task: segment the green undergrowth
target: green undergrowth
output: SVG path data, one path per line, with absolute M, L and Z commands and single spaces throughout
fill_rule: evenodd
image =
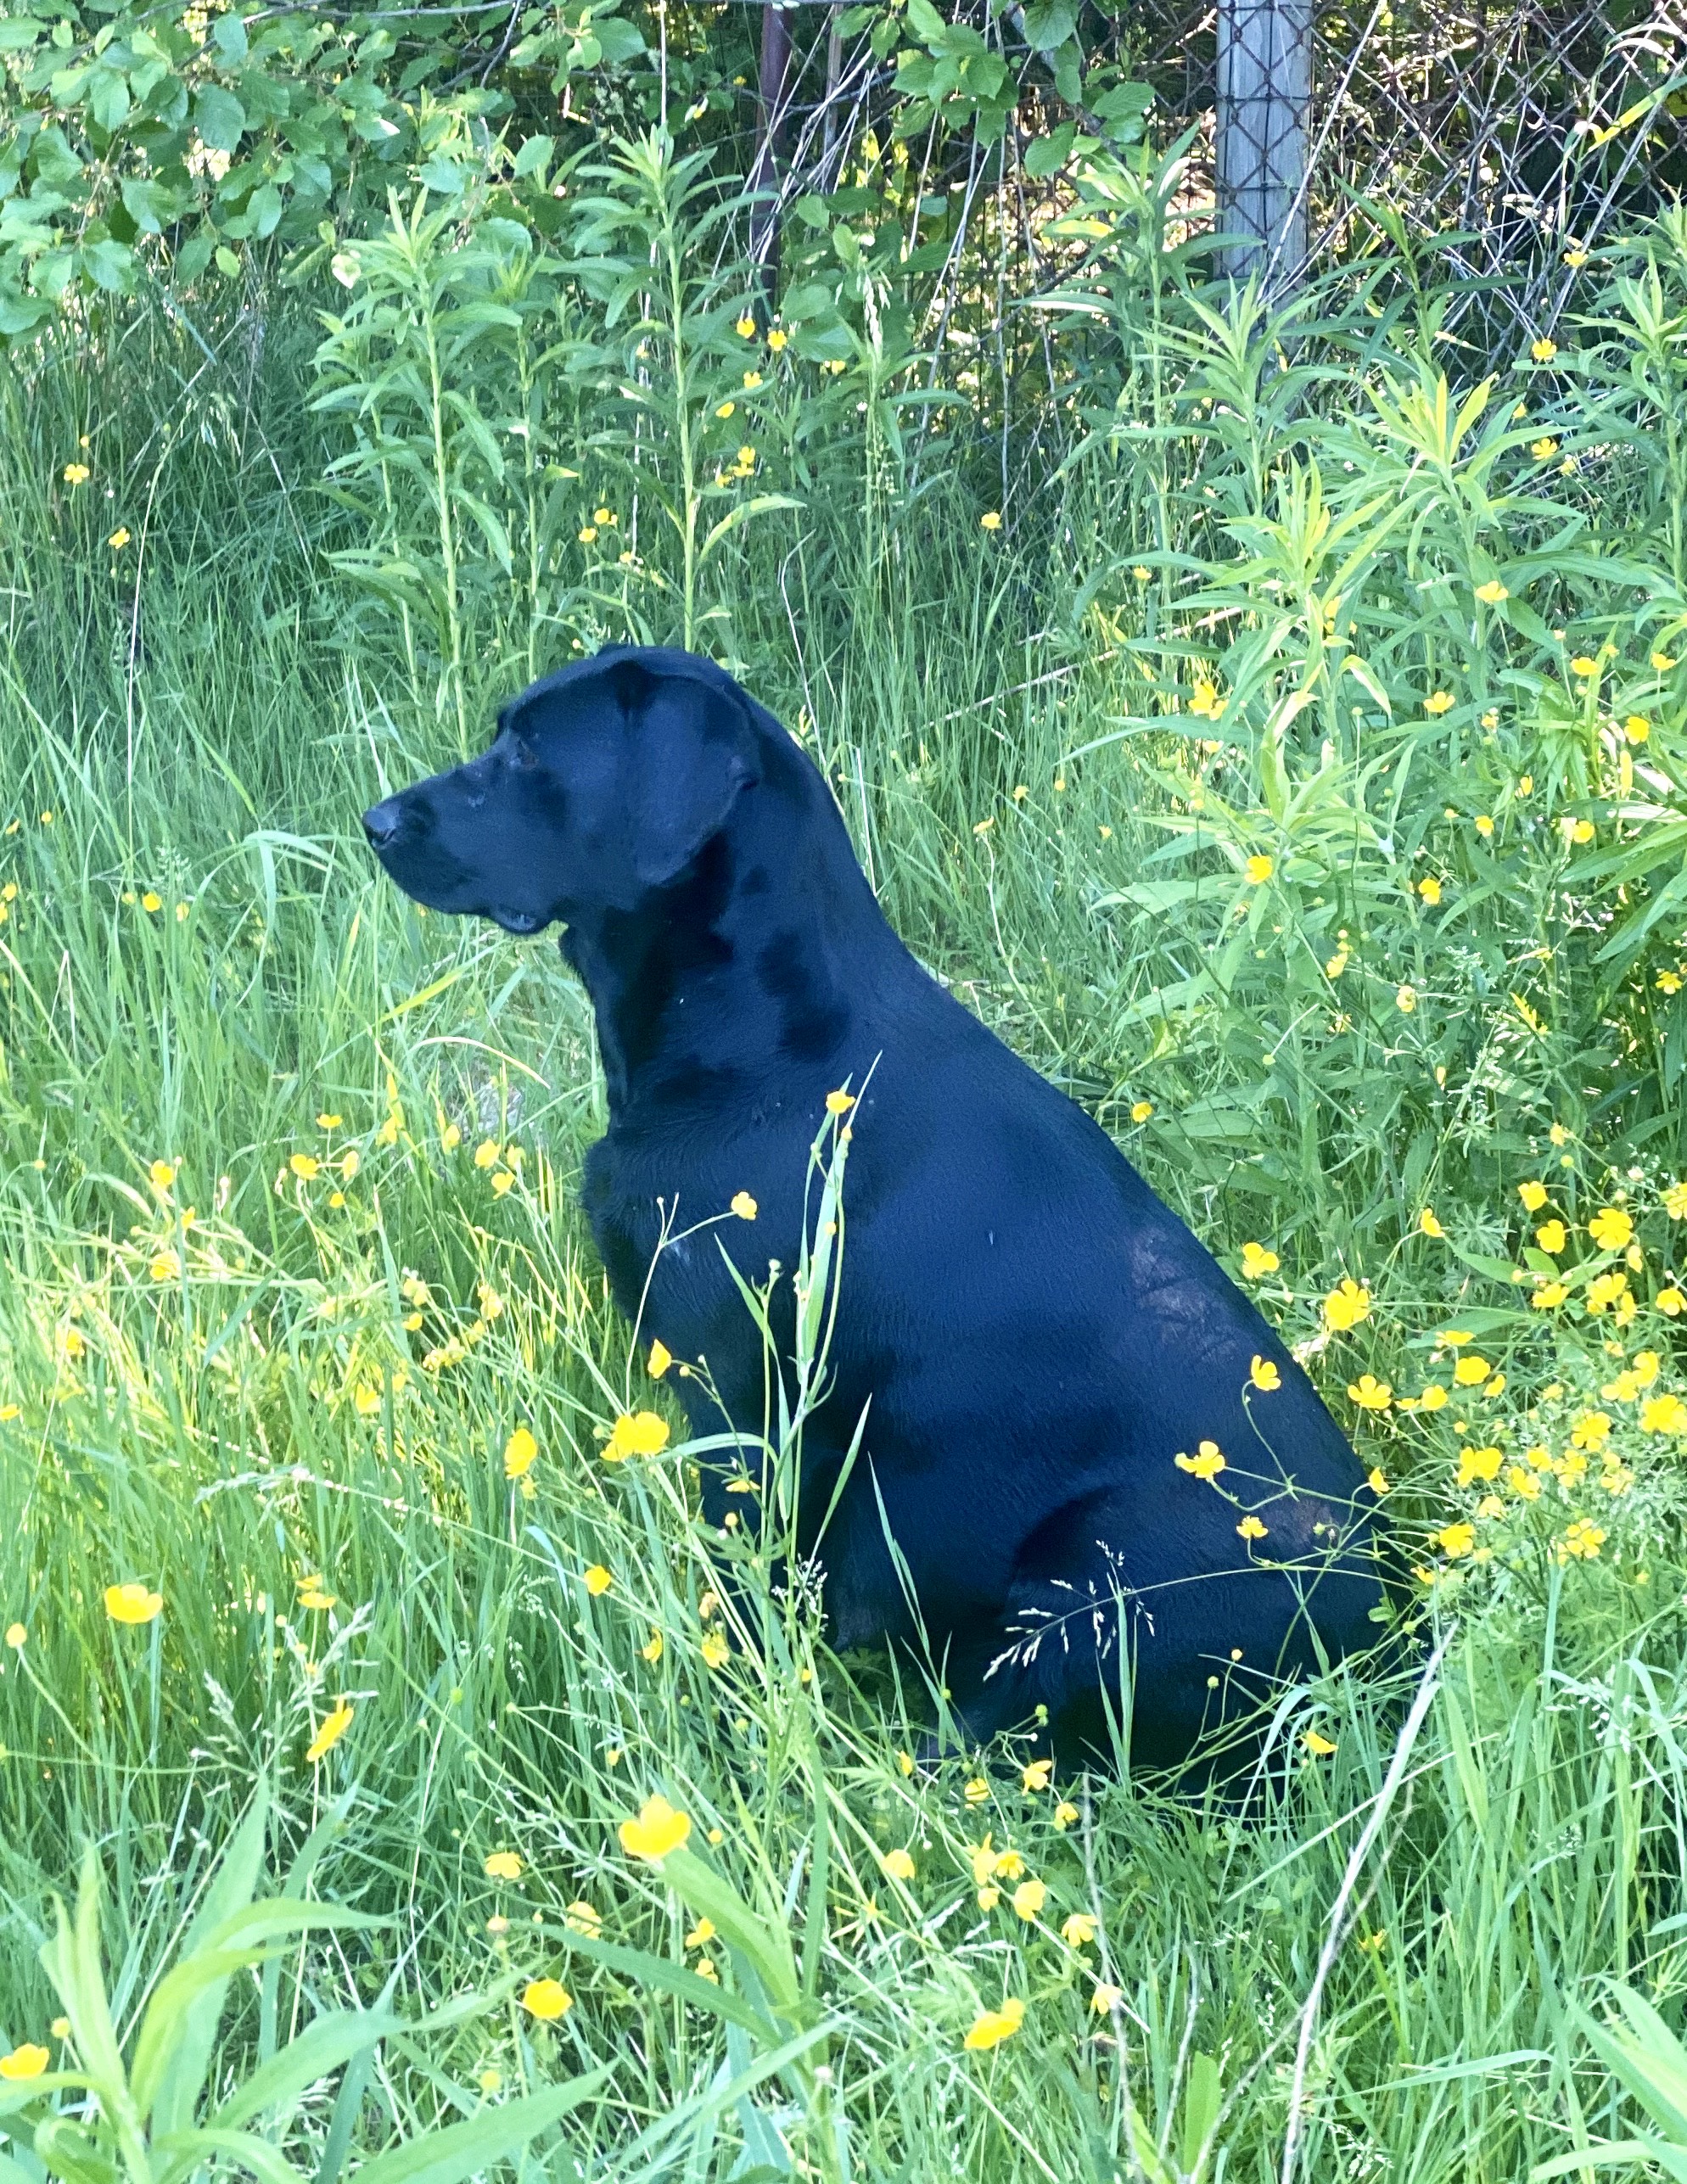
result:
M 1671 229 L 1607 266 L 1579 358 L 1506 360 L 1484 397 L 1394 295 L 1278 355 L 1278 328 L 1168 303 L 1163 378 L 1118 379 L 1024 513 L 997 528 L 993 454 L 950 420 L 935 451 L 853 363 L 807 482 L 758 443 L 766 502 L 686 563 L 687 512 L 743 503 L 657 423 L 595 440 L 527 563 L 472 521 L 457 573 L 394 574 L 440 512 L 435 479 L 309 403 L 375 362 L 286 300 L 202 356 L 159 314 L 104 351 L 10 360 L 0 393 L 0 518 L 10 558 L 0 672 L 0 1216 L 8 1277 L 0 1295 L 0 2047 L 88 2065 L 39 1952 L 90 1842 L 103 1878 L 104 1965 L 119 2030 L 136 2024 L 242 1823 L 251 1887 L 370 1915 L 243 1963 L 223 1996 L 208 2081 L 225 2100 L 291 2033 L 355 2006 L 402 2021 L 267 2114 L 266 2146 L 315 2174 L 602 2070 L 513 2160 L 563 2176 L 1393 2177 L 1499 2180 L 1636 2128 L 1606 2018 L 1617 1982 L 1658 2004 L 1628 2036 L 1663 2057 L 1683 1984 L 1683 1640 L 1680 759 L 1687 632 L 1675 524 L 1679 238 Z M 1355 1441 L 1409 1566 L 1396 1646 L 1373 1670 L 1269 1694 L 1276 1766 L 1246 1811 L 1134 1778 L 1046 1778 L 1011 1747 L 914 1767 L 928 1694 L 907 1665 L 831 1655 L 811 1615 L 700 1526 L 671 1386 L 615 1314 L 574 1201 L 583 1151 L 605 1123 L 587 1008 L 553 949 L 422 916 L 373 872 L 356 814 L 482 732 L 491 698 L 602 637 L 687 631 L 732 663 L 826 767 L 889 916 L 939 976 L 1101 1119 L 1285 1330 Z M 698 408 L 758 368 L 795 418 L 809 384 L 711 291 Z M 670 467 L 640 503 L 659 582 L 614 595 L 649 436 Z M 692 1824 L 664 1863 L 620 1833 L 657 1796 Z M 4 2095 L 0 2130 L 31 2178 L 34 2152 Z

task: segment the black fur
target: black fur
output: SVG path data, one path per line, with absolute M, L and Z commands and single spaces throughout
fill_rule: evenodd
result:
M 1101 1688 L 1134 1678 L 1134 1758 L 1176 1765 L 1225 1714 L 1377 1637 L 1370 1616 L 1382 1599 L 1362 1473 L 1344 1437 L 1270 1327 L 1086 1114 L 1020 1061 L 919 966 L 881 916 L 824 780 L 784 729 L 714 664 L 676 651 L 610 650 L 534 686 L 507 708 L 486 754 L 404 791 L 366 815 L 367 835 L 392 878 L 422 904 L 529 932 L 560 920 L 563 955 L 586 983 L 595 1010 L 612 1122 L 586 1161 L 583 1201 L 620 1307 L 637 1312 L 668 1206 L 685 1228 L 751 1193 L 758 1218 L 725 1221 L 660 1252 L 642 1321 L 681 1359 L 703 1358 L 729 1417 L 754 1432 L 765 1415 L 762 1347 L 720 1253 L 754 1282 L 797 1263 L 810 1151 L 834 1087 L 868 1088 L 850 1118 L 846 1261 L 831 1360 L 836 1386 L 804 1442 L 804 1508 L 821 1509 L 865 1408 L 863 1447 L 819 1548 L 833 1643 L 907 1639 L 915 1627 L 883 1531 L 888 1519 L 961 1721 L 980 1738 L 1045 1710 L 1058 1748 L 1104 1740 Z M 696 1377 L 675 1384 L 698 1434 L 720 1431 L 720 1415 Z M 1207 1440 L 1227 1459 L 1213 1483 L 1178 1466 Z M 718 1526 L 729 1507 L 721 1476 L 705 1472 L 704 1512 Z M 1276 1367 L 1278 1390 L 1250 1386 L 1254 1357 Z M 1250 1510 L 1268 1531 L 1250 1543 L 1236 1529 Z

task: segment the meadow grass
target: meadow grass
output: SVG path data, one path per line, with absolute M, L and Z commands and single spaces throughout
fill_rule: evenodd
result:
M 453 753 L 454 709 L 420 704 L 406 645 L 334 568 L 345 518 L 322 497 L 302 335 L 278 314 L 264 350 L 208 366 L 145 318 L 98 377 L 77 358 L 4 383 L 0 516 L 11 557 L 0 691 L 8 806 L 0 817 L 0 1106 L 7 1283 L 0 1297 L 0 2047 L 47 2039 L 58 2005 L 36 1953 L 87 1842 L 99 1846 L 115 2011 L 132 2023 L 260 1784 L 274 1877 L 384 1923 L 310 1942 L 233 1992 L 215 2070 L 235 2083 L 273 2019 L 386 1996 L 414 2019 L 471 1990 L 484 2003 L 382 2052 L 353 2142 L 367 2150 L 602 2063 L 605 2083 L 524 2158 L 554 2176 L 1025 2177 L 1510 2179 L 1628 2125 L 1583 2018 L 1621 1980 L 1667 2003 L 1683 1985 L 1683 1566 L 1671 1433 L 1639 1422 L 1670 1380 L 1668 1100 L 1625 1139 L 1597 1067 L 1494 1029 L 1539 935 L 1527 876 L 1484 885 L 1487 910 L 1423 962 L 1421 1014 L 1393 1003 L 1399 961 L 1370 974 L 1393 1013 L 1296 1030 L 1262 987 L 1189 993 L 1236 917 L 1223 843 L 1189 890 L 1182 748 L 1135 733 L 1146 604 L 1087 619 L 1034 563 L 1000 552 L 955 481 L 928 494 L 922 551 L 863 568 L 849 540 L 735 563 L 734 657 L 826 765 L 886 907 L 913 948 L 1028 1056 L 1088 1103 L 1233 1268 L 1251 1241 L 1280 1262 L 1257 1285 L 1385 1481 L 1420 1566 L 1411 1643 L 1376 1672 L 1272 1694 L 1279 1770 L 1246 1814 L 1129 1778 L 1045 1781 L 1006 1751 L 913 1767 L 928 1695 L 905 1666 L 832 1655 L 802 1602 L 763 1592 L 759 1616 L 714 1604 L 724 1548 L 695 1524 L 683 1454 L 604 1462 L 618 1416 L 676 1414 L 614 1311 L 573 1200 L 582 1152 L 605 1123 L 586 1005 L 553 948 L 423 916 L 377 875 L 356 825 L 365 804 Z M 1559 1341 L 1507 1295 L 1519 1174 L 1549 1176 L 1555 1206 L 1632 1209 L 1634 1286 Z M 692 1848 L 744 1911 L 737 1935 L 621 1845 L 620 1825 L 658 1793 L 692 1818 Z M 1249 946 L 1339 952 L 1367 908 L 1312 876 L 1293 904 L 1243 910 Z M 807 2049 L 780 2058 L 709 1989 L 767 2005 L 788 1972 Z M 302 2168 L 331 2140 L 335 2085 L 325 2078 L 283 2135 Z M 1403 1412 L 1348 1398 L 1365 1371 L 1392 1396 L 1444 1386 L 1453 1399 Z M 1452 1085 L 1404 1040 L 1441 1003 Z M 114 1621 L 104 1590 L 130 1582 L 163 1596 L 151 1621 Z M 1526 1482 L 1483 1515 L 1497 1473 L 1466 1459 L 1486 1441 Z M 573 2001 L 546 2023 L 518 1997 L 551 1976 Z M 1012 1997 L 1020 2026 L 983 2048 L 965 2036 Z M 698 2095 L 711 2096 L 659 2147 L 640 2134 Z M 1358 856 L 1342 805 L 1322 871 Z M 1362 1317 L 1324 1305 L 1343 1277 L 1364 1282 Z M 1434 1686 L 1410 1747 L 1401 1739 L 1432 1657 Z M 317 1762 L 305 1754 L 344 1700 L 351 1716 Z M 92 476 L 61 477 L 86 432 Z

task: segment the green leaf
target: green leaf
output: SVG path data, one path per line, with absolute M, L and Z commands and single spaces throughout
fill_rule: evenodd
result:
M 97 126 L 110 136 L 122 127 L 131 110 L 130 88 L 124 76 L 109 66 L 96 67 L 89 76 L 86 96 L 89 112 Z
M 183 2130 L 192 2122 L 203 2087 L 231 1975 L 250 1958 L 247 1953 L 216 1944 L 216 1938 L 230 1918 L 249 1907 L 261 1875 L 268 1828 L 268 1799 L 261 1790 L 221 1854 L 210 1885 L 179 1947 L 176 1966 L 154 1991 L 133 2051 L 132 2087 L 142 2115 L 152 2114 L 156 2132 Z M 197 1963 L 203 1976 L 188 1981 Z
M 359 2053 L 405 2027 L 402 2020 L 385 2011 L 334 2011 L 317 2019 L 234 2090 L 210 2120 L 216 2128 L 233 2131 L 294 2101 L 304 2092 Z
M 194 104 L 194 123 L 203 141 L 209 148 L 233 154 L 238 148 L 247 126 L 247 117 L 242 104 L 233 93 L 217 85 L 202 87 L 196 94 Z M 216 18 L 218 25 L 234 19 L 226 15 Z
M 1074 0 L 1029 0 L 1023 13 L 1024 35 L 1034 51 L 1053 53 L 1071 39 L 1077 27 L 1079 10 Z
M 522 2147 L 597 2092 L 611 2075 L 606 2066 L 548 2091 L 513 2100 L 458 2125 L 423 2135 L 366 2163 L 355 2172 L 351 2184 L 461 2184 Z

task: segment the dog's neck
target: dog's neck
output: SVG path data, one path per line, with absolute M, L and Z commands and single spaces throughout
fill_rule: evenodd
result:
M 768 784 L 745 794 L 727 828 L 712 839 L 685 876 L 638 909 L 572 921 L 560 943 L 564 956 L 586 985 L 593 1006 L 613 1123 L 648 1110 L 744 1108 L 776 1055 L 783 1069 L 808 1063 L 817 1078 L 863 1066 L 860 997 L 913 965 L 880 913 L 835 809 L 800 811 Z

